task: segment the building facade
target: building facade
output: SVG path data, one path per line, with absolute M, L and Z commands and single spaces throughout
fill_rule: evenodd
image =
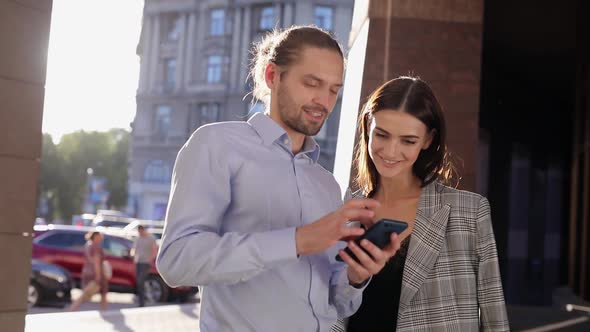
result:
M 252 104 L 248 74 L 252 43 L 258 41 L 269 30 L 293 25 L 314 24 L 333 33 L 344 48 L 347 44 L 352 18 L 353 0 L 288 0 L 276 1 L 242 0 L 145 0 L 142 30 L 137 52 L 141 59 L 139 84 L 137 92 L 137 111 L 133 123 L 129 170 L 129 213 L 141 218 L 154 219 L 163 219 L 168 201 L 172 168 L 178 151 L 195 129 L 204 124 L 220 121 L 244 121 L 253 113 L 263 111 L 261 103 Z M 340 110 L 340 101 L 316 138 L 321 147 L 322 155 L 320 163 L 330 171 L 333 167 Z

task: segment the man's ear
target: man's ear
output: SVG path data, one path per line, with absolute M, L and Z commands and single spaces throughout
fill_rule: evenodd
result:
M 275 88 L 280 76 L 279 67 L 275 64 L 271 62 L 269 62 L 266 67 L 265 69 L 264 76 L 267 87 L 271 90 Z
M 428 134 L 426 138 L 426 140 L 422 148 L 424 150 L 428 149 L 430 146 L 434 138 L 437 133 L 436 129 L 432 129 Z

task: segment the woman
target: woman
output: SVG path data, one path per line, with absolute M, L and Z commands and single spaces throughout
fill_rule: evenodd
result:
M 104 254 L 102 246 L 103 237 L 100 232 L 95 231 L 86 234 L 86 238 L 87 242 L 85 246 L 85 262 L 82 269 L 81 278 L 82 295 L 70 306 L 70 310 L 73 311 L 77 310 L 81 304 L 87 301 L 95 294 L 100 292 L 101 296 L 101 310 L 106 310 L 107 306 L 107 301 L 108 281 L 103 272 L 103 266 Z
M 445 122 L 441 107 L 429 86 L 418 78 L 400 77 L 386 83 L 373 92 L 359 118 L 360 138 L 355 161 L 357 169 L 356 181 L 359 189 L 352 197 L 371 197 L 381 202 L 372 221 L 387 218 L 408 222 L 408 228 L 400 234 L 401 248 L 380 273 L 374 276 L 364 292 L 362 306 L 348 321 L 347 331 L 509 331 L 488 201 L 478 194 L 456 189 L 443 185 L 453 173 L 447 155 Z

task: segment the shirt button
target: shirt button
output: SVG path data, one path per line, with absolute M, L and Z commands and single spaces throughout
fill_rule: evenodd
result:
M 289 144 L 289 139 L 285 139 L 284 142 L 284 144 Z

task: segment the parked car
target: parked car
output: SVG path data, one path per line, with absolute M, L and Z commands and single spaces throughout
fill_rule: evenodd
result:
M 143 225 L 148 233 L 150 233 L 155 239 L 159 246 L 163 233 L 164 221 L 154 220 L 146 220 L 136 219 L 123 228 L 109 227 L 108 229 L 104 229 L 104 231 L 110 234 L 122 236 L 131 240 L 135 240 L 139 235 L 138 231 L 137 229 L 139 225 Z
M 119 216 L 113 216 L 97 214 L 92 223 L 92 227 L 104 227 L 123 228 L 127 226 L 136 219 L 127 217 Z
M 63 307 L 71 301 L 71 289 L 73 284 L 73 280 L 70 273 L 61 267 L 34 259 L 31 260 L 31 267 L 30 279 L 27 298 L 29 307 L 45 305 L 59 306 Z
M 73 215 L 72 218 L 72 225 L 81 226 L 91 226 L 96 216 L 95 214 L 83 213 L 85 214 L 77 215 Z
M 49 225 L 47 226 L 34 226 L 35 233 L 33 241 L 33 258 L 61 266 L 70 272 L 75 281 L 79 286 L 84 259 L 84 247 L 86 242 L 84 235 L 95 228 L 60 225 Z M 129 293 L 136 293 L 136 279 L 135 266 L 130 251 L 133 245 L 132 241 L 124 237 L 107 232 L 103 232 L 104 237 L 103 244 L 106 259 L 112 266 L 113 274 L 109 282 L 109 291 Z M 183 301 L 197 292 L 197 287 L 185 287 L 171 288 L 163 281 L 155 267 L 153 263 L 145 282 L 146 302 L 162 302 L 176 299 Z
M 140 225 L 144 226 L 146 230 L 155 229 L 163 230 L 164 226 L 164 221 L 158 220 L 150 220 L 136 219 L 124 227 L 124 230 L 129 232 L 133 231 L 137 231 L 137 227 Z

